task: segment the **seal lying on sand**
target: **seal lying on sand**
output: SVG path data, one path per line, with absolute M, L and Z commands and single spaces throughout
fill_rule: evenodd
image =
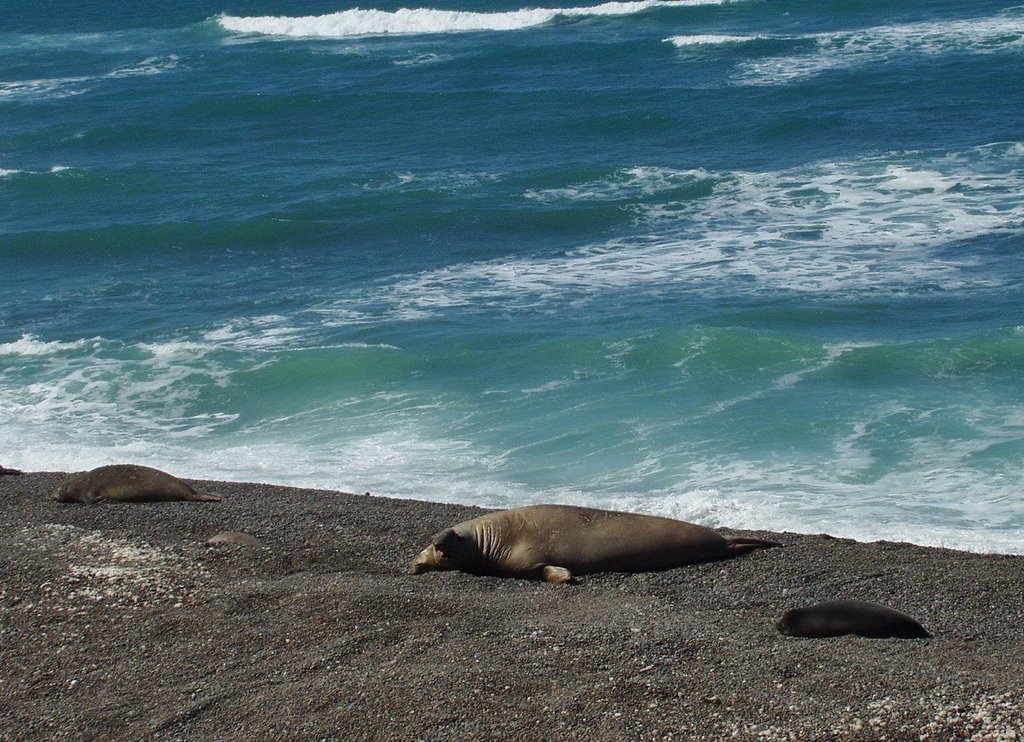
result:
M 778 630 L 785 635 L 812 638 L 834 637 L 853 634 L 868 638 L 930 638 L 931 634 L 917 621 L 908 615 L 883 605 L 857 600 L 835 600 L 786 611 L 776 625 Z
M 207 546 L 216 546 L 224 544 L 240 545 L 249 547 L 260 548 L 267 548 L 265 544 L 260 540 L 246 533 L 231 531 L 224 531 L 218 533 L 211 537 L 205 542 Z
M 191 487 L 169 473 L 150 467 L 126 464 L 104 466 L 72 476 L 62 484 L 55 494 L 57 502 L 77 502 L 89 504 L 105 501 L 130 502 L 150 502 L 183 501 L 209 502 L 220 501 L 220 496 L 198 493 Z
M 23 475 L 25 472 L 15 469 L 5 467 L 0 464 L 0 476 L 7 475 Z
M 609 571 L 620 572 L 657 571 L 692 563 L 725 559 L 757 549 L 772 547 L 780 544 L 751 538 L 725 537 L 704 527 L 668 518 L 563 505 L 535 505 L 491 513 L 456 525 L 434 536 L 431 544 L 414 559 L 410 568 L 412 575 L 437 570 L 458 570 L 472 574 L 515 577 L 561 583 L 571 580 L 574 575 Z

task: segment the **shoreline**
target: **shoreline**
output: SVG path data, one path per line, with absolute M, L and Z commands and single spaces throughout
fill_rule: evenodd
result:
M 979 553 L 885 541 L 865 543 L 822 535 L 725 530 L 780 541 L 784 547 L 656 573 L 590 575 L 564 586 L 451 573 L 405 574 L 409 562 L 435 531 L 486 511 L 476 507 L 249 483 L 186 481 L 225 496 L 221 503 L 66 505 L 48 499 L 65 474 L 52 472 L 0 477 L 3 657 L 0 683 L 9 702 L 0 707 L 0 726 L 10 738 L 216 739 L 228 736 L 373 739 L 511 738 L 522 739 L 950 739 L 1010 739 L 1024 735 L 1024 677 L 1024 556 Z M 838 597 L 880 602 L 916 617 L 934 636 L 928 640 L 800 639 L 779 635 L 773 624 L 786 609 Z M 245 532 L 268 546 L 205 546 L 208 537 L 225 530 Z

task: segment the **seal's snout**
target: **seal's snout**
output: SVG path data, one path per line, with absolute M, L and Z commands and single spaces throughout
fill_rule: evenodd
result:
M 412 562 L 409 569 L 409 574 L 421 574 L 425 572 L 439 569 L 438 554 L 434 546 L 430 545 L 416 556 Z
M 795 617 L 794 611 L 792 609 L 784 612 L 780 618 L 775 624 L 775 627 L 780 634 L 787 635 L 792 635 L 792 628 Z

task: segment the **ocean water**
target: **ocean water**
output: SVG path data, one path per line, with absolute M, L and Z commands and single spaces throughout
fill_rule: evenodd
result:
M 177 2 L 8 3 L 0 17 L 0 463 L 21 468 L 76 470 L 124 460 L 157 466 L 185 476 L 260 481 L 495 506 L 564 501 L 662 514 L 711 525 L 800 531 L 1024 554 L 1024 6 L 986 0 L 638 0 L 548 7 L 510 0 L 353 4 L 337 0 L 192 0 Z

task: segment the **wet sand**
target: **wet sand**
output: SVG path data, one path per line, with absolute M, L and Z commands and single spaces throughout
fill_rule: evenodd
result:
M 725 561 L 645 574 L 588 576 L 563 586 L 449 573 L 406 575 L 407 564 L 434 532 L 484 511 L 469 507 L 245 483 L 191 482 L 225 497 L 221 503 L 71 505 L 50 500 L 64 474 L 40 473 L 0 477 L 0 734 L 12 740 L 45 739 L 650 740 L 876 740 L 1024 740 L 1024 557 L 975 554 L 889 542 L 861 543 L 822 536 L 731 531 L 781 541 L 784 546 Z M 799 639 L 779 635 L 773 624 L 787 608 L 835 598 L 853 598 L 883 603 L 915 616 L 935 635 L 929 640 Z M 220 531 L 243 531 L 268 545 L 204 545 Z

